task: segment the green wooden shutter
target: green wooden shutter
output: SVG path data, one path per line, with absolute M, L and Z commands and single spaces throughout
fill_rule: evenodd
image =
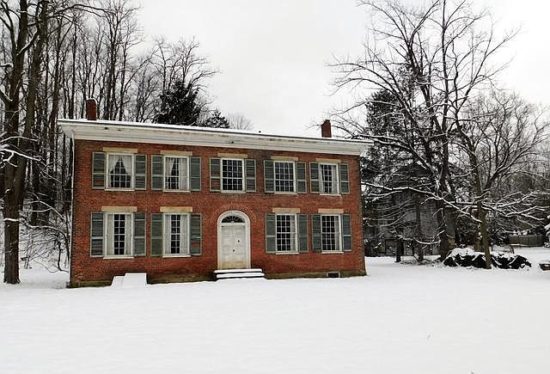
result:
M 145 235 L 146 230 L 145 225 L 146 225 L 145 218 L 145 213 L 139 212 L 134 214 L 134 256 L 146 256 Z
M 93 152 L 92 157 L 92 188 L 97 189 L 105 189 L 105 153 L 101 152 Z
M 266 251 L 268 253 L 276 253 L 276 214 L 266 214 L 265 223 L 265 229 Z
M 304 162 L 298 162 L 296 163 L 297 183 L 297 192 L 300 193 L 305 193 L 307 192 L 306 173 L 306 163 Z
M 163 250 L 163 213 L 152 213 L 151 216 L 151 256 L 162 256 Z
M 90 246 L 90 255 L 93 257 L 102 257 L 104 254 L 104 213 L 91 213 L 91 222 L 90 239 L 91 237 Z
M 312 248 L 313 252 L 320 252 L 322 251 L 321 230 L 321 216 L 317 214 L 316 215 L 312 215 Z
M 346 194 L 349 193 L 349 178 L 348 165 L 347 163 L 343 163 L 339 165 L 340 193 Z
M 191 157 L 190 160 L 190 190 L 193 191 L 200 191 L 201 189 L 201 158 L 199 157 Z
M 319 193 L 319 164 L 317 163 L 310 163 L 310 176 L 311 192 L 314 193 Z
M 351 251 L 352 249 L 352 245 L 351 224 L 351 217 L 349 214 L 345 214 L 341 216 L 342 222 L 342 239 L 343 251 Z
M 213 191 L 220 191 L 221 189 L 221 160 L 218 158 L 210 158 L 210 190 Z
M 256 160 L 252 159 L 246 159 L 245 161 L 246 179 L 246 191 L 249 192 L 255 192 L 256 190 Z
M 202 254 L 202 237 L 201 218 L 201 214 L 191 214 L 190 219 L 190 254 L 193 256 L 198 256 Z
M 265 191 L 266 193 L 270 193 L 274 192 L 274 168 L 273 161 L 271 160 L 264 160 L 264 185 Z
M 163 190 L 164 169 L 163 155 L 151 155 L 151 190 Z
M 308 252 L 308 222 L 307 217 L 309 217 L 305 214 L 299 214 L 298 217 L 298 240 L 299 252 Z
M 135 157 L 135 190 L 146 190 L 146 172 L 147 156 L 142 154 L 136 154 Z

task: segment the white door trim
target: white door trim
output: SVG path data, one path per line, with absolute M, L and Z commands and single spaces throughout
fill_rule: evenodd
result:
M 235 223 L 230 223 L 226 224 L 222 223 L 223 219 L 229 216 L 236 216 L 241 218 L 244 220 L 245 234 L 245 256 L 246 268 L 251 268 L 250 232 L 250 220 L 248 216 L 244 213 L 240 211 L 235 210 L 231 210 L 225 212 L 220 215 L 217 221 L 217 265 L 218 269 L 223 269 L 221 250 L 222 252 L 222 225 L 235 225 Z

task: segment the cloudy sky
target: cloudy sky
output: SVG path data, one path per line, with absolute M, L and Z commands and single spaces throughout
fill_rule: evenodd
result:
M 328 64 L 334 61 L 333 56 L 357 56 L 361 51 L 361 44 L 366 34 L 368 19 L 363 8 L 357 8 L 355 0 L 141 0 L 141 21 L 144 33 L 148 36 L 165 35 L 170 41 L 194 36 L 200 42 L 202 52 L 220 73 L 209 82 L 209 91 L 216 106 L 224 113 L 241 113 L 253 122 L 255 130 L 269 133 L 303 135 L 317 135 L 318 130 L 309 127 L 314 124 L 321 123 L 331 109 L 340 106 L 343 99 L 333 95 L 331 83 L 334 76 Z M 500 30 L 520 27 L 521 31 L 506 52 L 514 58 L 502 78 L 506 86 L 519 92 L 529 100 L 550 105 L 550 37 L 548 15 L 550 8 L 544 0 L 475 0 L 474 5 L 489 6 Z

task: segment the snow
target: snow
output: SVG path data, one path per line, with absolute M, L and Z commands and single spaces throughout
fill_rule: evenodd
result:
M 395 264 L 393 258 L 367 258 L 369 277 L 333 279 L 303 279 L 281 280 L 246 279 L 178 284 L 152 285 L 142 288 L 98 288 L 64 289 L 68 274 L 44 272 L 37 268 L 22 271 L 22 284 L 17 286 L 0 285 L 0 373 L 147 373 L 168 372 L 201 373 L 447 373 L 475 374 L 538 373 L 548 372 L 550 345 L 550 272 L 542 272 L 536 264 L 550 258 L 550 248 L 516 250 L 533 262 L 533 268 L 521 270 L 490 270 Z

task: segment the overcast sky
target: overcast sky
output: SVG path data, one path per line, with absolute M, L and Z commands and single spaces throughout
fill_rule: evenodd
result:
M 322 122 L 331 109 L 341 104 L 341 99 L 331 95 L 334 75 L 327 64 L 334 61 L 333 56 L 357 56 L 366 33 L 368 19 L 363 8 L 357 8 L 355 0 L 141 0 L 141 21 L 144 33 L 148 37 L 163 35 L 172 41 L 195 36 L 201 45 L 200 50 L 220 73 L 210 81 L 208 90 L 216 106 L 224 113 L 241 113 L 252 121 L 255 130 L 267 133 L 303 135 L 317 135 L 318 129 L 307 129 L 313 124 Z M 519 92 L 529 100 L 550 105 L 550 79 L 548 72 L 550 65 L 550 28 L 548 14 L 550 7 L 545 0 L 476 0 L 474 4 L 489 7 L 501 30 L 521 27 L 521 32 L 507 50 L 513 57 L 511 65 L 501 77 L 506 86 Z

